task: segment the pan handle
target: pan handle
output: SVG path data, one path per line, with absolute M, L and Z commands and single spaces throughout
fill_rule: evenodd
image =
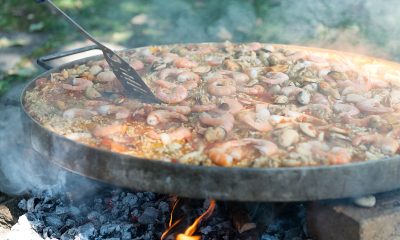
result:
M 53 67 L 48 64 L 47 62 L 57 59 L 72 55 L 84 52 L 93 50 L 100 49 L 97 45 L 92 45 L 90 46 L 84 47 L 67 51 L 54 53 L 49 55 L 43 56 L 37 59 L 37 64 L 43 68 L 47 70 L 49 70 L 53 68 Z

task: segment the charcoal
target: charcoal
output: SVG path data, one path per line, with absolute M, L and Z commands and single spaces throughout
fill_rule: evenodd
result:
M 120 227 L 116 224 L 113 224 L 109 223 L 110 224 L 105 224 L 101 226 L 100 230 L 100 234 L 103 235 L 108 235 L 115 231 L 117 231 L 120 229 L 116 229 Z
M 96 230 L 93 224 L 92 223 L 88 223 L 83 225 L 78 228 L 78 236 L 79 236 L 81 240 L 89 240 L 90 238 L 95 236 Z
M 152 207 L 147 207 L 142 214 L 138 219 L 138 222 L 142 224 L 154 224 L 158 216 L 159 212 L 158 210 Z
M 163 213 L 169 212 L 170 208 L 168 203 L 163 201 L 159 203 L 158 209 Z
M 18 203 L 18 207 L 23 210 L 26 211 L 27 211 L 27 201 L 24 199 L 23 199 Z
M 211 226 L 207 226 L 205 227 L 200 228 L 200 230 L 199 231 L 204 234 L 207 235 L 214 230 L 213 229 Z
M 122 202 L 123 204 L 130 207 L 134 207 L 138 200 L 138 196 L 137 198 L 134 194 L 129 193 L 123 198 Z
M 70 208 L 61 206 L 56 206 L 55 210 L 55 214 L 60 215 L 62 215 L 70 212 Z
M 76 235 L 78 231 L 76 228 L 72 228 L 68 230 L 62 234 L 60 239 L 63 240 L 71 240 L 75 239 L 75 235 Z
M 101 215 L 99 212 L 95 211 L 91 211 L 87 216 L 87 219 L 93 221 L 99 219 Z
M 261 236 L 261 240 L 278 240 L 280 239 L 276 237 L 268 234 L 265 234 Z
M 46 225 L 47 225 L 57 228 L 61 228 L 64 224 L 64 223 L 59 217 L 53 215 L 45 217 L 45 221 Z
M 38 199 L 34 197 L 27 200 L 27 206 L 26 208 L 28 212 L 31 212 L 35 210 L 36 202 Z

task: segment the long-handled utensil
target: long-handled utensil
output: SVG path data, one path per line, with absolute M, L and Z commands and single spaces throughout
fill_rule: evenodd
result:
M 51 8 L 55 10 L 58 14 L 62 16 L 73 26 L 86 38 L 96 44 L 103 53 L 105 59 L 108 63 L 119 81 L 121 82 L 124 87 L 125 91 L 128 96 L 145 102 L 152 103 L 160 103 L 160 100 L 156 98 L 152 92 L 135 70 L 123 59 L 113 51 L 98 41 L 85 30 L 65 13 L 60 9 L 50 0 L 36 0 L 40 3 L 45 3 Z

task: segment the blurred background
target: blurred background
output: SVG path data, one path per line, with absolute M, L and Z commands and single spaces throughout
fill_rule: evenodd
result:
M 53 0 L 58 5 L 80 23 L 97 38 L 116 47 L 125 48 L 157 44 L 193 42 L 220 41 L 244 42 L 253 41 L 305 45 L 357 52 L 394 60 L 399 60 L 400 53 L 398 37 L 400 33 L 398 22 L 400 14 L 399 2 L 395 0 L 382 1 L 378 0 L 281 0 L 154 0 Z M 28 80 L 42 71 L 34 64 L 37 57 L 53 52 L 90 44 L 82 39 L 79 34 L 45 6 L 36 3 L 32 0 L 0 0 L 0 95 L 4 95 L 14 85 Z

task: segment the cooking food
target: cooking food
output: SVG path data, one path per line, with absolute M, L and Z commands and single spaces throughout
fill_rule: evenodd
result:
M 122 53 L 123 57 L 137 70 L 155 94 L 164 104 L 159 105 L 143 103 L 125 97 L 123 88 L 104 60 L 91 61 L 36 80 L 36 87 L 26 92 L 24 103 L 28 113 L 46 128 L 70 139 L 92 146 L 139 157 L 187 164 L 250 167 L 289 167 L 344 164 L 390 157 L 398 154 L 400 133 L 400 66 L 368 57 L 300 47 L 254 43 L 244 44 L 233 44 L 228 42 L 221 44 L 200 44 L 145 47 Z

